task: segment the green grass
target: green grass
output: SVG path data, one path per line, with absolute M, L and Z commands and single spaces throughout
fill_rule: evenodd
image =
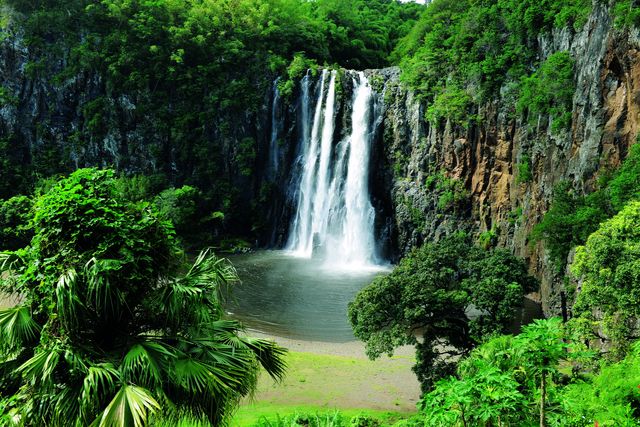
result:
M 332 413 L 339 410 L 344 419 L 348 420 L 355 415 L 366 415 L 376 417 L 386 425 L 391 425 L 399 419 L 406 418 L 415 413 L 415 402 L 419 395 L 419 386 L 410 368 L 413 363 L 413 357 L 400 356 L 372 361 L 362 358 L 292 352 L 287 355 L 288 369 L 287 378 L 281 383 L 276 383 L 264 374 L 260 379 L 254 399 L 245 401 L 236 414 L 231 423 L 232 427 L 253 427 L 262 417 L 274 422 L 278 415 L 282 417 L 298 414 L 321 414 Z
M 286 405 L 275 405 L 255 404 L 241 407 L 231 423 L 232 427 L 253 427 L 262 419 L 266 419 L 272 422 L 276 420 L 278 415 L 281 417 L 300 414 L 322 414 L 333 413 L 338 410 L 343 418 L 348 420 L 357 415 L 371 416 L 381 421 L 385 425 L 392 425 L 399 420 L 407 417 L 410 415 L 396 412 L 359 409 L 344 409 L 321 407 L 317 407 L 305 405 L 288 406 Z

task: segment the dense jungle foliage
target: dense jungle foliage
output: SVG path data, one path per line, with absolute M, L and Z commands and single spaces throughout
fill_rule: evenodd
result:
M 227 287 L 238 281 L 235 269 L 226 261 L 204 250 L 189 267 L 175 238 L 171 224 L 150 203 L 129 201 L 118 197 L 117 183 L 111 171 L 80 169 L 35 200 L 33 211 L 33 237 L 26 248 L 0 254 L 0 288 L 4 294 L 21 295 L 19 304 L 0 311 L 0 422 L 4 425 L 37 426 L 146 426 L 154 416 L 164 419 L 178 419 L 186 413 L 216 425 L 226 423 L 235 406 L 254 389 L 260 365 L 276 379 L 284 374 L 283 349 L 268 341 L 245 337 L 240 323 L 224 319 L 221 301 Z
M 1 290 L 21 297 L 18 305 L 0 311 L 0 421 L 2 425 L 101 426 L 204 426 L 225 424 L 241 398 L 252 392 L 261 366 L 277 379 L 284 375 L 283 349 L 265 341 L 245 338 L 240 324 L 224 320 L 221 305 L 222 289 L 238 280 L 233 267 L 206 250 L 189 263 L 179 243 L 195 248 L 230 237 L 253 239 L 263 213 L 253 197 L 259 193 L 260 130 L 250 127 L 263 112 L 267 93 L 276 77 L 284 99 L 292 95 L 305 71 L 321 67 L 361 69 L 400 65 L 402 81 L 425 102 L 424 119 L 441 128 L 446 123 L 468 130 L 479 123 L 478 105 L 498 99 L 504 100 L 513 120 L 526 128 L 543 122 L 557 136 L 571 128 L 576 59 L 566 50 L 538 57 L 540 36 L 556 28 L 580 32 L 594 6 L 605 0 L 434 0 L 428 7 L 389 0 L 0 0 L 0 43 L 17 43 L 28 59 L 19 77 L 46 87 L 85 86 L 86 98 L 71 101 L 69 108 L 81 121 L 59 141 L 49 128 L 66 117 L 49 116 L 59 100 L 47 99 L 29 146 L 25 135 L 0 128 L 0 251 Z M 485 242 L 478 245 L 458 234 L 417 248 L 388 276 L 377 279 L 357 296 L 348 311 L 356 336 L 364 341 L 372 358 L 407 344 L 416 346 L 416 372 L 424 388 L 417 416 L 399 426 L 639 426 L 640 416 L 640 147 L 637 143 L 617 171 L 602 172 L 593 193 L 566 181 L 558 184 L 550 208 L 531 236 L 533 243 L 542 242 L 573 305 L 567 324 L 557 319 L 538 320 L 513 337 L 505 334 L 524 293 L 536 288 L 522 260 Z M 91 141 L 102 141 L 124 116 L 132 126 L 121 130 L 123 141 L 96 154 L 97 159 L 119 150 L 116 172 L 83 168 L 62 179 L 80 166 L 70 154 L 85 151 Z M 439 175 L 430 184 L 440 195 L 438 209 L 454 211 L 468 200 L 464 184 Z M 640 4 L 635 0 L 610 0 L 614 24 L 619 30 L 640 24 Z M 0 92 L 1 107 L 29 109 L 26 95 L 3 81 Z M 531 160 L 526 154 L 516 166 L 519 184 L 532 181 Z M 348 423 L 335 414 L 331 417 L 307 417 L 307 425 L 340 426 Z M 151 152 L 139 154 L 135 131 L 150 141 Z M 372 427 L 376 420 L 351 419 L 351 427 Z M 280 425 L 300 424 L 298 417 L 288 417 Z M 134 157 L 154 157 L 141 167 Z M 229 239 L 225 246 L 244 246 L 242 241 Z

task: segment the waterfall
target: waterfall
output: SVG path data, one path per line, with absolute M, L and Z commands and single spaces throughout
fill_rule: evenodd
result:
M 308 74 L 301 83 L 302 131 L 298 153 L 299 175 L 295 177 L 296 195 L 295 199 L 296 211 L 291 225 L 287 249 L 297 256 L 309 258 L 316 255 L 323 256 L 333 265 L 338 264 L 356 267 L 371 266 L 377 263 L 374 229 L 375 212 L 371 202 L 368 185 L 369 179 L 370 149 L 372 141 L 374 118 L 374 94 L 368 80 L 362 72 L 348 74 L 353 84 L 351 127 L 350 134 L 340 141 L 335 141 L 336 89 L 337 72 L 324 70 L 320 77 L 318 94 L 315 103 L 313 119 L 309 120 L 310 103 Z
M 269 150 L 269 161 L 267 171 L 267 175 L 271 181 L 277 180 L 276 179 L 279 167 L 280 150 L 278 137 L 279 137 L 281 124 L 279 119 L 280 105 L 280 95 L 278 87 L 279 79 L 276 79 L 273 84 L 273 95 L 271 121 L 271 134 Z

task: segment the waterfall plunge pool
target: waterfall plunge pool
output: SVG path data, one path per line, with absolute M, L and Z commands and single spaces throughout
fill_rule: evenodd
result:
M 236 268 L 242 283 L 234 287 L 231 296 L 226 304 L 226 309 L 232 317 L 243 322 L 248 328 L 288 338 L 339 343 L 355 340 L 347 315 L 347 304 L 354 299 L 358 291 L 369 284 L 375 277 L 389 273 L 390 267 L 358 267 L 334 266 L 322 260 L 296 257 L 285 251 L 258 251 L 250 253 L 230 256 L 229 258 Z
M 286 338 L 337 343 L 355 341 L 347 316 L 347 306 L 361 289 L 373 281 L 378 276 L 391 272 L 391 266 L 352 267 L 327 264 L 324 260 L 297 257 L 287 251 L 264 250 L 228 257 L 237 269 L 242 283 L 234 287 L 225 307 L 232 317 L 241 321 L 248 328 Z M 525 296 L 521 309 L 517 309 L 509 333 L 519 333 L 522 326 L 542 317 L 541 305 Z

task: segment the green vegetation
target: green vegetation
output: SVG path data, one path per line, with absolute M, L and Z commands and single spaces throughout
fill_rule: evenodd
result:
M 435 426 L 482 425 L 504 424 L 509 425 L 532 425 L 537 415 L 541 417 L 540 424 L 544 426 L 547 389 L 552 385 L 551 378 L 556 374 L 560 359 L 565 355 L 566 345 L 562 340 L 561 324 L 559 318 L 546 321 L 537 321 L 533 324 L 525 327 L 522 334 L 514 338 L 506 336 L 493 339 L 475 350 L 459 365 L 458 372 L 459 378 L 453 377 L 440 381 L 432 391 L 424 396 L 421 406 L 426 418 L 426 424 Z M 533 412 L 537 403 L 540 414 Z
M 566 182 L 559 183 L 555 189 L 553 200 L 549 209 L 542 220 L 535 228 L 532 234 L 533 242 L 543 240 L 550 257 L 559 272 L 566 266 L 567 256 L 572 248 L 585 243 L 590 234 L 597 230 L 600 223 L 616 214 L 630 201 L 640 198 L 640 145 L 634 145 L 620 168 L 611 174 L 604 174 L 600 182 L 600 188 L 587 196 L 583 196 L 575 193 L 570 183 Z
M 539 69 L 530 76 L 523 79 L 521 85 L 521 94 L 516 106 L 518 113 L 529 112 L 529 121 L 535 123 L 540 115 L 551 115 L 551 127 L 553 131 L 567 129 L 571 123 L 572 100 L 575 90 L 573 75 L 574 61 L 569 53 L 560 51 L 553 54 L 542 63 Z
M 504 250 L 485 251 L 473 245 L 466 236 L 453 236 L 436 243 L 426 244 L 401 261 L 391 274 L 377 279 L 359 293 L 349 307 L 349 316 L 355 335 L 366 343 L 367 356 L 374 358 L 386 353 L 390 354 L 399 346 L 408 344 L 416 347 L 417 363 L 414 369 L 425 391 L 439 379 L 451 373 L 455 368 L 455 358 L 468 354 L 474 346 L 490 334 L 504 332 L 512 320 L 515 308 L 521 305 L 524 293 L 534 288 L 536 282 L 528 274 L 523 262 Z M 471 304 L 478 311 L 472 315 L 467 311 Z
M 457 179 L 446 176 L 445 172 L 441 171 L 433 175 L 428 176 L 425 181 L 425 186 L 430 190 L 434 191 L 438 195 L 437 207 L 440 211 L 447 212 L 459 213 L 468 207 L 469 199 L 469 194 L 465 187 L 463 182 Z
M 615 23 L 617 27 L 621 27 L 640 26 L 640 7 L 636 0 L 616 0 L 614 10 Z
M 531 156 L 524 154 L 521 159 L 516 165 L 516 173 L 517 171 L 516 180 L 517 184 L 530 182 L 533 180 L 532 163 Z
M 277 416 L 275 420 L 262 419 L 251 427 L 294 427 L 298 426 L 319 427 L 381 427 L 380 421 L 376 418 L 370 416 L 360 415 L 356 415 L 351 417 L 345 416 L 343 412 L 337 411 L 332 413 L 298 414 L 282 417 Z
M 410 33 L 398 43 L 392 57 L 401 63 L 404 81 L 432 102 L 426 117 L 433 122 L 448 118 L 455 124 L 467 126 L 475 119 L 473 105 L 496 98 L 501 87 L 507 83 L 521 84 L 520 109 L 529 108 L 540 113 L 546 112 L 554 115 L 554 127 L 559 128 L 567 124 L 565 101 L 573 85 L 572 62 L 566 53 L 557 53 L 540 65 L 536 59 L 537 36 L 556 27 L 572 26 L 578 28 L 584 24 L 592 6 L 591 0 L 520 1 L 516 0 L 502 0 L 487 2 L 468 0 L 434 0 L 424 12 Z M 542 82 L 547 81 L 554 75 L 563 78 L 544 88 L 544 94 L 535 92 Z M 562 87 L 560 93 L 549 92 L 555 85 L 572 83 Z M 550 105 L 543 102 L 553 100 Z
M 478 236 L 478 243 L 483 249 L 488 250 L 495 246 L 497 238 L 497 231 L 496 227 L 491 229 L 483 232 Z
M 211 211 L 210 204 L 205 195 L 194 187 L 186 186 L 179 188 L 168 187 L 166 179 L 161 175 L 135 175 L 130 177 L 121 176 L 113 180 L 115 197 L 133 203 L 151 203 L 162 218 L 171 222 L 179 240 L 189 248 L 205 245 L 211 242 L 215 233 L 219 233 L 224 228 L 224 213 L 217 211 Z M 26 196 L 16 196 L 4 201 L 0 199 L 0 250 L 15 250 L 27 245 L 33 235 L 31 223 L 33 219 L 32 202 L 33 197 L 44 194 L 57 184 L 55 177 L 38 181 L 34 195 Z
M 563 389 L 557 399 L 562 409 L 561 415 L 555 416 L 557 424 L 573 427 L 583 426 L 585 421 L 597 421 L 600 426 L 636 426 L 640 424 L 640 387 L 640 342 L 636 342 L 629 355 L 619 363 L 604 364 L 597 375 L 586 375 L 582 378 L 574 377 L 569 385 Z
M 187 411 L 216 425 L 227 419 L 239 400 L 254 389 L 260 365 L 276 379 L 284 373 L 283 349 L 268 341 L 244 337 L 240 323 L 224 320 L 220 299 L 224 288 L 238 280 L 235 271 L 229 263 L 205 250 L 188 269 L 171 226 L 147 203 L 134 203 L 118 198 L 116 181 L 113 172 L 81 169 L 59 182 L 36 200 L 34 208 L 34 237 L 26 248 L 2 254 L 0 282 L 3 292 L 22 296 L 19 305 L 0 311 L 1 358 L 0 373 L 1 420 L 3 425 L 85 426 L 94 423 L 100 426 L 143 426 L 157 411 L 170 420 Z
M 640 201 L 635 201 L 630 203 L 613 218 L 601 224 L 598 230 L 589 236 L 585 245 L 577 248 L 575 259 L 571 267 L 572 271 L 582 282 L 582 288 L 578 295 L 573 313 L 585 328 L 588 337 L 591 341 L 608 343 L 609 356 L 615 359 L 626 353 L 630 344 L 639 334 L 637 323 L 640 318 L 640 255 Z
M 4 201 L 0 199 L 0 250 L 15 250 L 23 247 L 27 245 L 31 239 L 32 235 L 31 225 L 32 215 L 32 201 L 28 197 L 22 196 L 16 196 Z
M 590 425 L 613 426 L 637 426 L 640 416 L 638 409 L 640 402 L 640 345 L 624 360 L 619 363 L 603 365 L 598 374 L 575 373 L 569 374 L 567 366 L 579 368 L 588 362 L 593 363 L 594 354 L 581 351 L 561 325 L 560 318 L 539 320 L 524 328 L 523 333 L 515 337 L 503 336 L 491 340 L 477 348 L 459 364 L 457 375 L 438 382 L 433 391 L 425 395 L 421 403 L 425 426 L 485 426 L 494 425 L 517 426 L 549 425 L 568 427 L 578 427 Z

